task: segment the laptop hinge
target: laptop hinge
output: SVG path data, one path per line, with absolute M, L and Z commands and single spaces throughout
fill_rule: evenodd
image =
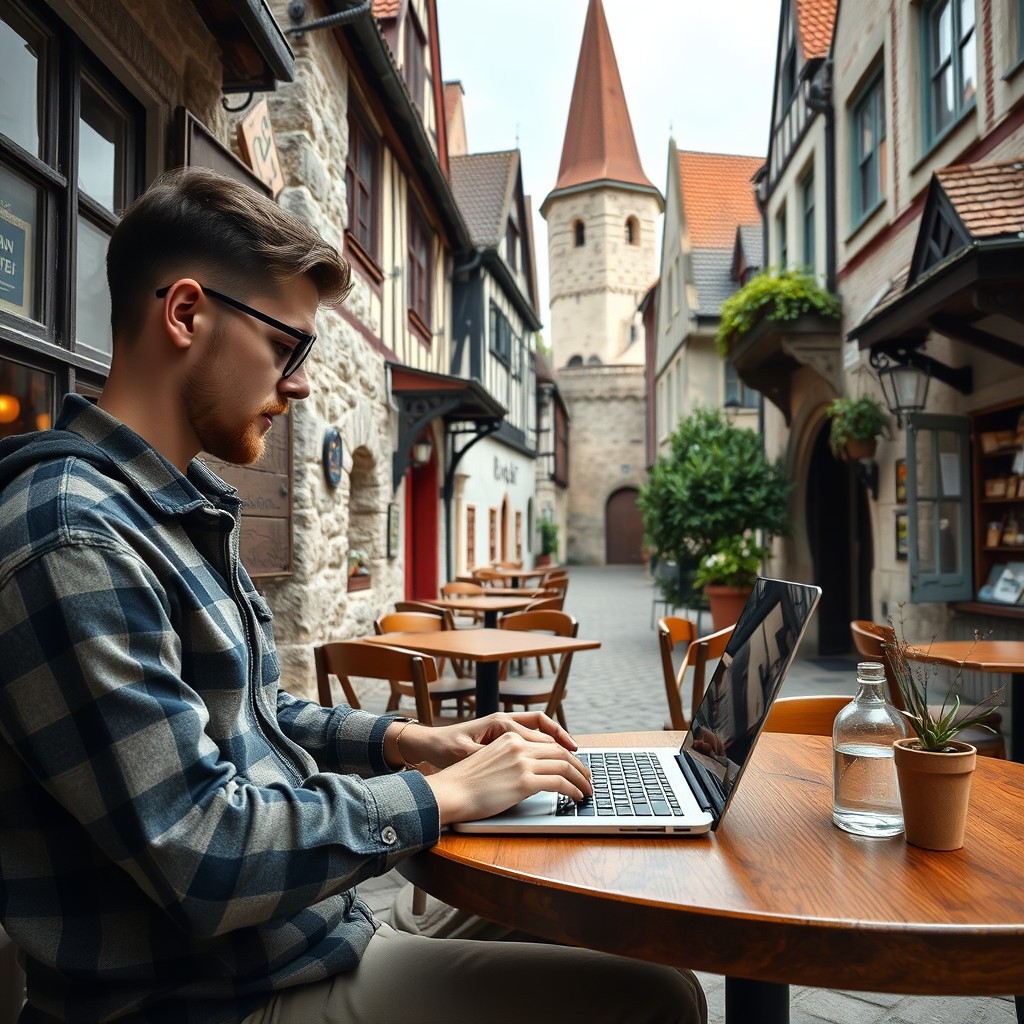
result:
M 712 814 L 717 821 L 725 807 L 725 795 L 718 779 L 686 750 L 675 755 L 677 762 L 698 802 L 703 810 Z

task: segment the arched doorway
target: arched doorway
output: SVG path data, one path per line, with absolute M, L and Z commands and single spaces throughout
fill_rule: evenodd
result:
M 871 618 L 870 579 L 873 563 L 873 549 L 866 489 L 857 482 L 854 466 L 833 456 L 828 445 L 829 423 L 826 419 L 817 434 L 808 474 L 806 513 L 808 539 L 814 571 L 814 582 L 823 589 L 818 611 L 819 653 L 824 656 L 849 653 L 852 646 L 849 623 L 854 618 Z
M 614 492 L 607 500 L 605 518 L 606 555 L 606 564 L 642 564 L 643 531 L 642 518 L 637 502 L 638 488 L 623 488 Z

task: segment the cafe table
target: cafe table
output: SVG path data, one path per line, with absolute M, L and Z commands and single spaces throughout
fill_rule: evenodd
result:
M 440 608 L 450 609 L 456 612 L 479 612 L 484 615 L 484 627 L 497 628 L 499 613 L 523 610 L 536 599 L 531 592 L 509 591 L 504 593 L 500 592 L 485 593 L 481 595 L 455 595 L 443 598 L 430 599 L 425 602 Z
M 427 633 L 395 632 L 361 638 L 364 642 L 411 649 L 434 656 L 476 662 L 476 700 L 477 716 L 482 717 L 498 710 L 499 669 L 502 661 L 535 656 L 545 656 L 600 647 L 600 641 L 515 630 L 485 627 L 478 629 L 450 629 Z
M 549 941 L 596 949 L 726 976 L 727 1024 L 782 1024 L 789 1020 L 789 985 L 927 995 L 1004 995 L 1024 992 L 1024 886 L 1019 885 L 1024 811 L 1024 767 L 1006 760 L 978 759 L 963 849 L 936 853 L 908 845 L 902 836 L 883 839 L 852 836 L 832 824 L 832 751 L 829 737 L 764 733 L 718 831 L 698 838 L 478 835 L 445 832 L 434 846 L 400 863 L 399 871 L 413 883 L 447 903 Z M 658 732 L 577 736 L 581 745 L 649 746 L 681 743 L 682 733 Z
M 492 567 L 489 571 L 495 574 L 497 578 L 508 581 L 513 588 L 519 588 L 528 580 L 542 577 L 555 566 L 549 565 L 525 569 L 512 569 Z
M 965 670 L 993 673 L 1008 673 L 1011 677 L 1010 712 L 1010 757 L 1017 762 L 1024 762 L 1024 641 L 1002 640 L 961 640 L 957 641 L 939 641 L 911 646 L 907 651 L 907 659 L 927 663 L 938 664 L 955 668 L 962 664 Z

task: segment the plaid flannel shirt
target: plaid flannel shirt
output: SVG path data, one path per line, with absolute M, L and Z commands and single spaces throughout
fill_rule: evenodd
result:
M 239 502 L 234 491 L 196 460 L 185 478 L 139 436 L 81 398 L 69 396 L 55 430 L 0 441 L 0 916 L 24 956 L 29 998 L 23 1021 L 227 1022 L 241 1020 L 279 990 L 355 968 L 377 924 L 350 887 L 436 841 L 439 833 L 437 802 L 419 773 L 392 773 L 382 757 L 387 719 L 345 707 L 327 710 L 281 691 L 269 609 L 238 560 Z

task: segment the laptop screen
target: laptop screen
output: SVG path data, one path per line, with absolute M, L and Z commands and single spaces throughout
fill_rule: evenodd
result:
M 725 651 L 704 694 L 679 753 L 702 782 L 714 819 L 713 829 L 717 827 L 764 724 L 771 706 L 778 694 L 821 593 L 820 587 L 759 577 L 736 624 Z

